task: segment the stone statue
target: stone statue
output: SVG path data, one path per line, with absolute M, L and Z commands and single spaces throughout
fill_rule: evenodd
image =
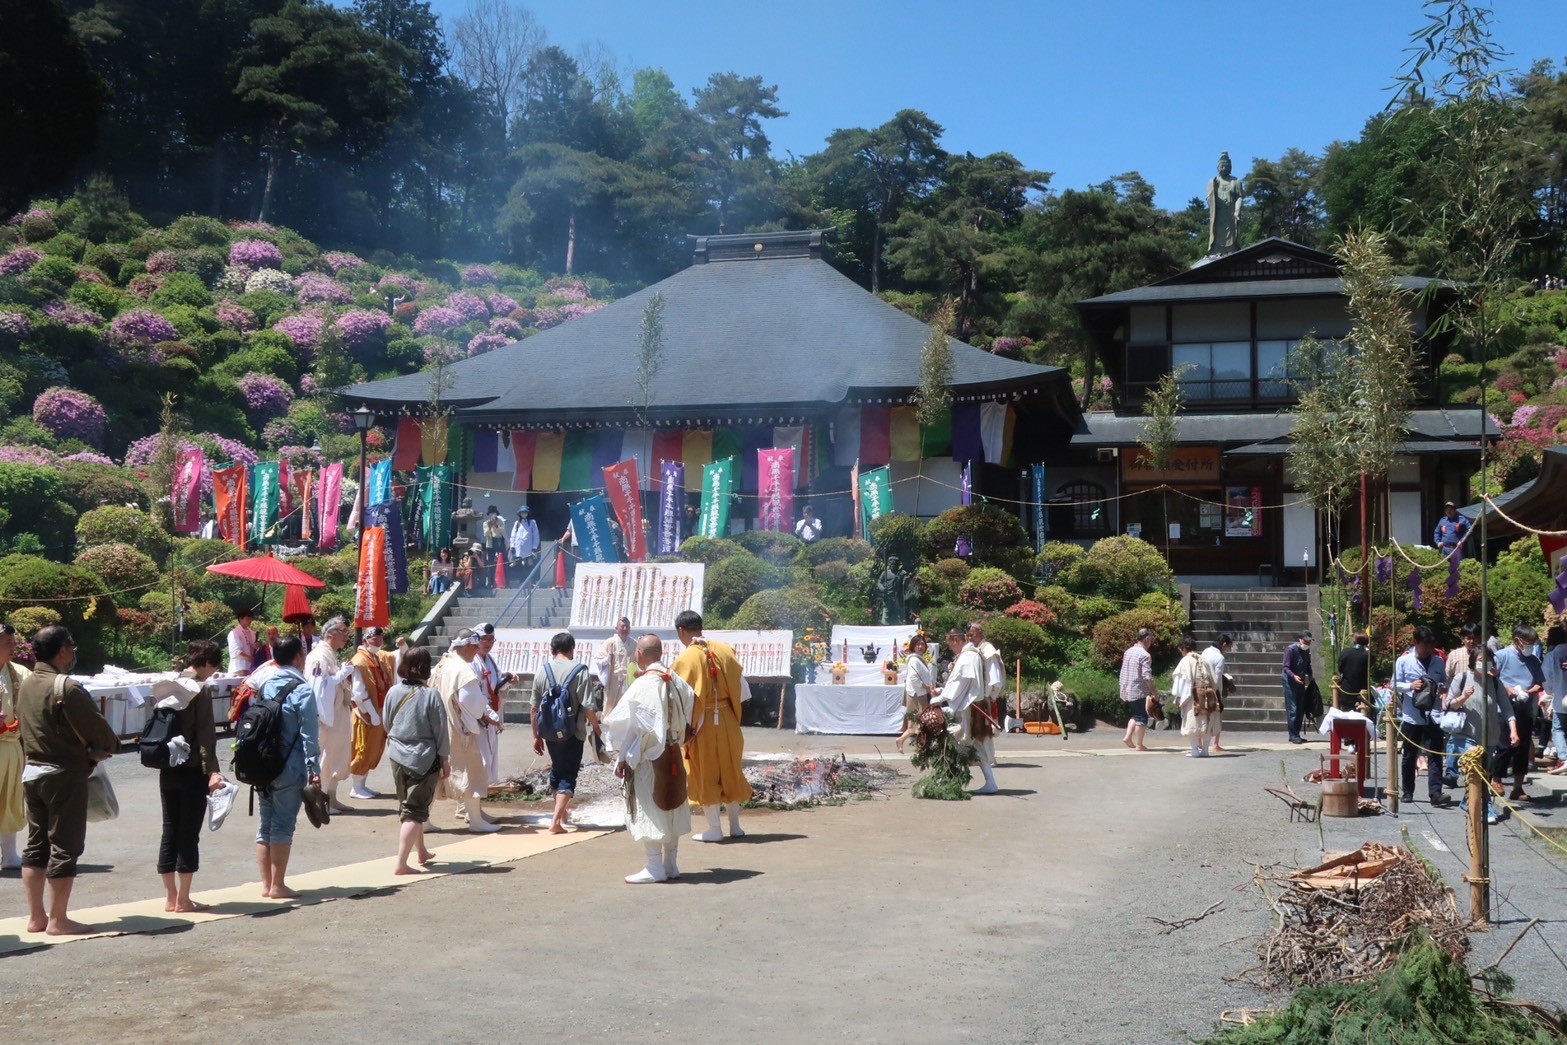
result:
M 889 558 L 883 572 L 876 582 L 876 590 L 880 603 L 880 622 L 884 627 L 908 623 L 917 607 L 919 588 L 917 574 L 900 571 L 900 560 L 895 556 Z
M 1223 152 L 1219 158 L 1216 176 L 1210 180 L 1207 196 L 1210 215 L 1210 236 L 1208 250 L 1209 256 L 1230 254 L 1239 248 L 1239 231 L 1244 188 L 1242 180 L 1232 176 L 1232 168 L 1228 152 Z

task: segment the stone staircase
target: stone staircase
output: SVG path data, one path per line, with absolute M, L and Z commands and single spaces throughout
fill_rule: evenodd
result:
M 566 629 L 569 622 L 572 594 L 570 589 L 540 588 L 519 597 L 508 613 L 506 609 L 517 589 L 479 590 L 457 596 L 442 619 L 425 635 L 425 643 L 435 657 L 445 650 L 451 639 L 459 630 L 487 622 L 499 627 Z M 528 718 L 528 690 L 525 684 L 508 688 L 503 695 L 503 714 L 507 722 L 525 722 Z
M 1193 588 L 1191 607 L 1192 629 L 1202 649 L 1213 643 L 1221 633 L 1228 633 L 1234 642 L 1227 659 L 1227 672 L 1237 680 L 1238 692 L 1225 699 L 1224 730 L 1287 730 L 1280 676 L 1284 648 L 1303 630 L 1313 630 L 1306 587 L 1254 589 Z

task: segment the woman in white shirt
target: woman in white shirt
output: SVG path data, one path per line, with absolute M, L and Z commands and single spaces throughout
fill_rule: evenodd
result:
M 896 742 L 897 751 L 902 752 L 906 741 L 919 730 L 919 714 L 930 706 L 931 699 L 937 692 L 934 682 L 934 670 L 928 659 L 928 642 L 922 633 L 917 633 L 910 641 L 906 666 L 905 687 L 906 729 Z

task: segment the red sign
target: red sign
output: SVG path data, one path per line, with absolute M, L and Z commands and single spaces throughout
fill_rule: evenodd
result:
M 622 528 L 624 545 L 627 559 L 633 562 L 644 562 L 647 557 L 646 536 L 643 530 L 643 515 L 639 489 L 639 478 L 636 458 L 631 458 L 603 469 L 609 499 Z
M 760 503 L 759 508 L 759 529 L 783 533 L 791 532 L 793 511 L 793 490 L 795 477 L 794 452 L 792 447 L 758 450 Z
M 359 568 L 355 610 L 355 627 L 384 627 L 389 625 L 389 610 L 386 561 L 386 530 L 382 527 L 365 528 L 360 548 Z
M 214 473 L 214 493 L 221 538 L 243 549 L 246 545 L 246 530 L 248 515 L 248 469 L 241 464 Z
M 174 516 L 174 528 L 176 533 L 187 534 L 196 533 L 200 528 L 200 506 L 202 479 L 205 464 L 203 451 L 199 447 L 177 451 L 171 498 Z

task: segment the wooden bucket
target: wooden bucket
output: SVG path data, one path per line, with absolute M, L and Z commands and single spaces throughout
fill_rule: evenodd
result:
M 1341 818 L 1354 818 L 1358 816 L 1359 794 L 1359 782 L 1354 779 L 1326 779 L 1321 782 L 1322 790 L 1322 816 Z

